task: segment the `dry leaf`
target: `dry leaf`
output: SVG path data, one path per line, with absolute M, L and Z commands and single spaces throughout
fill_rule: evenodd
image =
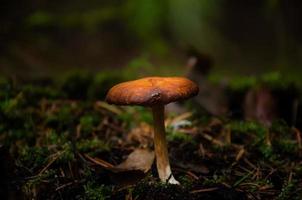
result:
M 113 172 L 117 173 L 119 172 L 132 171 L 136 170 L 137 171 L 141 171 L 145 173 L 150 170 L 151 167 L 155 157 L 155 155 L 153 151 L 146 149 L 135 149 L 133 152 L 128 155 L 127 159 L 118 165 L 117 166 L 113 166 L 112 164 L 105 161 L 99 158 L 93 158 L 86 154 L 84 155 L 87 159 L 96 164 L 103 167 L 104 168 Z
M 155 155 L 153 151 L 146 149 L 136 149 L 131 153 L 130 153 L 127 159 L 123 162 L 116 166 L 114 166 L 111 164 L 101 159 L 97 158 L 93 158 L 87 155 L 85 155 L 86 158 L 96 164 L 110 171 L 109 175 L 110 175 L 112 181 L 121 186 L 125 186 L 130 185 L 137 183 L 137 181 L 141 180 L 151 168 L 152 165 L 155 157 Z
M 150 170 L 151 167 L 154 160 L 155 156 L 154 152 L 146 149 L 135 149 L 128 157 L 125 161 L 114 167 L 118 170 L 125 171 L 136 170 L 140 170 L 144 172 L 145 173 Z

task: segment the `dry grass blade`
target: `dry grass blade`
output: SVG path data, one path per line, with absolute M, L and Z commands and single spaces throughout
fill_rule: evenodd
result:
M 224 144 L 220 141 L 205 133 L 202 133 L 201 136 L 205 138 L 207 140 L 211 142 L 216 145 L 220 146 L 224 146 Z
M 214 191 L 218 189 L 217 187 L 212 187 L 214 188 L 208 188 L 196 190 L 194 190 L 190 192 L 191 194 L 198 193 L 209 192 Z
M 101 101 L 97 101 L 95 104 L 96 107 L 98 108 L 102 108 L 118 115 L 122 114 L 122 111 L 120 109 L 113 105 L 108 104 L 108 103 Z
M 101 159 L 97 158 L 93 158 L 86 154 L 84 154 L 84 158 L 85 157 L 92 162 L 103 167 L 107 169 L 110 169 L 114 167 L 114 165 L 112 165 L 112 164 L 105 161 Z
M 170 119 L 171 120 L 167 119 L 165 125 L 168 126 L 179 122 L 183 120 L 185 120 L 192 116 L 192 113 L 190 112 L 186 112 L 184 113 L 179 115 L 174 118 Z
M 245 150 L 243 147 L 242 150 L 241 148 L 236 156 L 236 162 L 237 162 L 241 159 L 245 152 Z

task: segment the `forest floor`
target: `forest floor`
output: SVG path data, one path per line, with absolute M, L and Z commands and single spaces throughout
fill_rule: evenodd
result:
M 152 131 L 152 117 L 149 109 L 141 107 L 120 107 L 108 104 L 103 101 L 107 90 L 113 85 L 124 80 L 119 76 L 100 73 L 94 76 L 90 74 L 75 74 L 59 79 L 19 80 L 12 78 L 0 78 L 0 153 L 1 163 L 0 167 L 1 181 L 0 196 L 9 199 L 124 199 L 128 200 L 191 199 L 262 199 L 295 200 L 302 199 L 302 156 L 301 135 L 299 131 L 299 105 L 290 115 L 294 115 L 295 122 L 291 123 L 287 115 L 278 115 L 268 126 L 260 120 L 245 121 L 243 114 L 218 117 L 209 114 L 194 102 L 190 101 L 178 105 L 186 111 L 180 114 L 166 113 L 166 127 L 170 160 L 173 173 L 180 185 L 163 184 L 159 180 L 154 160 Z M 229 109 L 234 113 L 242 109 L 240 105 L 246 93 L 254 86 L 254 82 L 243 83 L 238 81 L 227 89 L 231 101 Z M 275 85 L 268 84 L 271 90 L 280 95 L 279 111 L 290 110 L 291 104 L 280 104 L 287 101 L 283 98 L 293 95 L 293 83 L 286 84 L 278 79 Z M 298 103 L 300 99 L 300 88 L 295 86 Z

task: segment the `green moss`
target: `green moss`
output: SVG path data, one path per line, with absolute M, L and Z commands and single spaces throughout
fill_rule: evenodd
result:
M 262 143 L 258 145 L 257 148 L 259 150 L 263 157 L 272 161 L 276 159 L 276 156 L 272 153 L 274 153 L 273 150 L 273 148 L 272 147 L 267 145 L 263 143 Z
M 97 185 L 96 183 L 92 182 L 87 182 L 83 187 L 85 192 L 84 199 L 91 200 L 104 200 L 109 199 L 110 195 L 112 190 L 111 187 L 110 187 L 103 185 Z
M 81 132 L 82 132 L 86 135 L 87 135 L 92 132 L 95 125 L 97 125 L 97 124 L 100 120 L 98 116 L 96 115 L 89 115 L 87 114 L 85 115 L 80 118 Z
M 166 132 L 167 136 L 166 136 L 168 141 L 174 141 L 187 142 L 191 142 L 192 140 L 192 136 L 184 133 L 182 132 L 176 131 L 172 131 L 170 132 L 168 131 Z
M 229 85 L 229 86 L 232 90 L 239 91 L 247 90 L 247 89 L 252 87 L 256 85 L 257 81 L 257 79 L 255 77 L 251 76 L 249 77 L 237 77 L 230 80 Z
M 74 71 L 67 74 L 63 75 L 59 82 L 61 82 L 59 84 L 64 93 L 66 94 L 69 99 L 86 99 L 87 97 L 87 92 L 93 80 L 93 78 L 92 74 L 84 71 Z
M 148 56 L 144 55 L 141 56 L 136 58 L 130 61 L 129 63 L 124 70 L 123 73 L 126 79 L 130 80 L 134 79 L 141 78 L 144 76 L 152 74 L 153 71 L 154 73 L 154 67 L 150 62 L 148 58 Z
M 9 115 L 10 113 L 14 112 L 22 105 L 24 101 L 23 94 L 22 92 L 19 93 L 13 98 L 5 100 L 5 101 L 0 102 L 1 103 L 0 105 L 1 109 L 5 114 Z
M 96 138 L 92 139 L 83 139 L 77 142 L 76 146 L 77 146 L 78 151 L 85 153 L 90 152 L 92 151 L 97 152 L 109 151 L 110 149 L 109 145 L 105 143 L 105 142 Z
M 138 182 L 134 188 L 132 193 L 135 200 L 136 199 L 146 199 L 147 196 L 148 198 L 149 199 L 190 199 L 188 193 L 188 192 L 184 187 L 177 185 L 164 183 L 162 182 L 152 182 L 145 180 Z
M 238 135 L 242 134 L 246 135 L 247 134 L 251 134 L 257 136 L 256 139 L 257 140 L 253 142 L 256 143 L 263 141 L 268 130 L 262 125 L 260 123 L 249 121 L 238 121 L 234 120 L 227 124 L 227 127 L 229 127 L 232 133 L 233 134 Z
M 294 171 L 298 177 L 302 177 L 302 165 L 296 165 L 294 169 Z
M 22 191 L 29 197 L 36 198 L 32 195 L 34 195 L 33 191 L 38 187 L 44 184 L 45 184 L 45 180 L 48 180 L 53 177 L 56 173 L 56 171 L 54 170 L 46 170 L 45 172 L 40 175 L 34 176 L 33 177 L 33 178 L 28 180 L 22 187 Z
M 97 73 L 94 77 L 93 81 L 88 90 L 88 95 L 89 99 L 93 99 L 104 100 L 107 93 L 110 88 L 119 83 L 126 81 L 123 74 L 119 71 L 110 70 L 106 71 L 105 71 Z
M 302 189 L 297 187 L 298 182 L 295 180 L 292 181 L 288 183 L 285 183 L 282 188 L 280 193 L 276 199 L 277 200 L 286 200 L 290 199 L 295 200 L 300 200 L 302 197 Z
M 5 144 L 8 145 L 10 144 L 8 143 L 13 143 L 19 140 L 23 140 L 25 142 L 30 144 L 34 143 L 35 137 L 34 133 L 32 131 L 26 130 L 25 130 L 20 127 L 21 128 L 9 130 L 6 133 Z
M 179 128 L 188 128 L 192 127 L 192 123 L 190 121 L 186 120 L 181 120 L 183 121 L 180 121 L 175 124 L 169 125 L 171 126 L 166 127 L 166 132 L 168 141 L 172 141 L 187 142 L 192 142 L 192 135 L 187 134 L 183 132 L 179 131 Z
M 73 107 L 72 109 L 70 105 L 64 105 L 55 112 L 51 113 L 48 115 L 47 115 L 45 120 L 46 124 L 54 128 L 58 128 L 56 129 L 61 130 L 68 128 L 68 126 L 76 119 L 74 119 L 75 117 L 72 112 L 73 112 Z
M 129 107 L 125 107 L 125 110 L 121 115 L 117 116 L 118 118 L 126 123 L 127 127 L 132 127 L 137 125 L 138 123 L 145 122 L 149 124 L 151 124 L 153 123 L 153 119 L 151 109 L 140 106 L 127 106 Z
M 288 154 L 292 154 L 292 155 L 298 152 L 299 149 L 296 141 L 289 139 L 284 139 L 280 140 L 276 140 L 273 144 L 274 148 L 279 149 L 277 150 L 279 153 Z
M 178 179 L 178 180 L 181 184 L 183 187 L 188 188 L 188 189 L 192 187 L 193 184 L 193 180 L 191 179 L 187 176 L 180 176 Z
M 252 175 L 252 172 L 251 172 L 247 173 L 247 174 L 243 176 L 233 184 L 233 187 L 237 187 L 238 186 Z
M 284 83 L 284 80 L 281 80 L 286 78 L 282 77 L 280 73 L 278 72 L 270 72 L 272 73 L 267 73 L 262 75 L 260 79 L 265 83 L 270 85 L 273 86 L 279 86 L 279 87 L 283 85 Z M 280 85 L 281 83 L 282 85 Z
M 252 187 L 249 188 L 250 193 L 251 192 L 257 192 L 259 190 L 259 186 L 268 186 L 273 187 L 273 185 L 270 180 L 269 180 L 265 178 L 260 178 L 262 179 L 255 180 L 247 179 L 247 181 L 245 182 L 251 181 L 255 184 L 250 186 Z
M 262 83 L 269 87 L 269 88 L 277 90 L 284 90 L 289 89 L 289 88 L 299 84 L 296 80 L 292 79 L 288 76 L 283 75 L 279 72 L 270 72 L 272 73 L 267 73 L 262 75 L 260 78 L 260 83 Z
M 12 95 L 13 89 L 12 82 L 7 79 L 8 78 L 0 77 L 0 102 L 4 100 L 7 100 Z
M 275 122 L 274 120 L 270 129 L 272 133 L 277 134 L 279 136 L 283 137 L 287 137 L 287 139 L 290 135 L 291 137 L 292 132 L 291 127 L 289 127 L 287 123 L 283 120 L 275 120 Z
M 66 163 L 74 161 L 75 159 L 74 149 L 71 143 L 72 142 L 68 142 L 64 144 L 61 147 L 60 154 L 59 152 L 59 157 L 57 161 L 59 163 Z
M 24 97 L 26 100 L 27 104 L 32 105 L 32 104 L 35 105 L 43 98 L 48 99 L 55 99 L 64 97 L 64 94 L 59 90 L 53 87 L 45 86 L 44 87 L 31 85 L 26 85 L 22 87 L 21 90 L 23 93 Z
M 271 89 L 278 89 L 280 90 L 288 88 L 294 85 L 296 85 L 300 84 L 300 83 L 288 76 L 283 75 L 279 72 L 274 71 L 274 72 L 265 73 L 261 75 L 255 76 L 241 76 L 243 75 L 238 76 L 234 75 L 228 79 L 228 89 L 233 92 L 246 91 L 251 88 L 254 88 L 259 86 L 260 85 L 264 85 Z M 209 79 L 212 83 L 216 84 L 220 84 L 221 80 L 225 80 L 225 79 L 224 75 L 220 75 L 214 74 L 209 77 Z
M 136 107 L 137 114 L 138 116 L 138 120 L 142 122 L 147 122 L 145 123 L 152 124 L 153 122 L 153 118 L 152 114 L 151 109 L 140 106 Z
M 259 123 L 255 122 L 243 121 L 233 121 L 226 125 L 230 128 L 233 138 L 242 138 L 240 139 L 248 138 L 247 148 L 253 149 L 258 151 L 265 159 L 268 159 L 274 162 L 278 158 L 278 154 L 283 153 L 281 154 L 288 153 L 294 153 L 298 151 L 296 142 L 290 139 L 291 135 L 290 131 L 291 129 L 282 121 L 278 121 L 274 122 L 270 130 L 265 127 Z M 266 134 L 270 134 L 272 139 L 272 146 L 267 145 L 266 139 Z
M 257 133 L 258 132 L 262 133 L 265 132 L 264 127 L 260 124 L 255 122 L 243 121 L 235 121 L 235 120 L 228 124 L 229 128 L 231 128 L 232 131 L 237 132 L 245 133 L 249 132 L 253 132 Z
M 130 127 L 132 126 L 134 122 L 133 123 L 134 118 L 133 114 L 130 113 L 126 111 L 123 112 L 119 115 L 117 116 L 119 120 L 123 121 L 128 129 Z
M 226 176 L 221 174 L 219 175 L 215 173 L 214 172 L 213 176 L 205 179 L 202 184 L 204 186 L 211 187 L 215 185 L 220 184 L 226 181 Z
M 33 147 L 25 146 L 21 148 L 20 147 L 19 158 L 17 162 L 19 166 L 26 167 L 31 170 L 36 170 L 34 169 L 39 168 L 42 166 L 46 163 L 48 159 L 47 159 L 50 154 L 50 153 L 47 147 Z
M 64 133 L 59 134 L 54 130 L 50 130 L 46 135 L 44 140 L 44 144 L 47 145 L 61 145 L 66 143 L 67 141 L 68 143 L 68 133 L 66 132 L 62 132 Z
M 297 141 L 291 127 L 288 126 L 285 121 L 281 120 L 276 120 L 278 121 L 274 121 L 271 128 L 271 132 L 273 135 L 275 139 L 272 142 L 274 150 L 276 153 L 280 154 L 297 155 L 299 150 L 298 147 Z

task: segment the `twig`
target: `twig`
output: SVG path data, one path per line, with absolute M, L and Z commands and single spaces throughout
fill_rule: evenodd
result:
M 62 189 L 75 183 L 77 183 L 76 179 L 75 181 L 70 182 L 62 185 L 56 188 L 55 190 L 57 191 Z
M 242 166 L 239 166 L 239 168 L 247 172 L 248 173 L 252 173 L 252 170 L 250 170 Z
M 212 187 L 214 188 L 208 188 L 196 190 L 194 190 L 190 192 L 191 194 L 198 193 L 209 192 L 214 191 L 218 189 L 217 187 Z
M 189 171 L 179 168 L 173 168 L 173 170 L 186 173 L 186 174 L 196 180 L 199 180 L 199 177 L 193 173 L 194 172 Z
M 237 162 L 241 159 L 245 152 L 245 149 L 243 148 L 241 148 L 238 153 L 236 157 L 236 162 Z
M 101 159 L 97 158 L 93 158 L 86 154 L 84 154 L 84 158 L 85 157 L 92 162 L 105 168 L 110 169 L 108 168 L 113 168 L 114 166 L 112 164 L 105 161 Z
M 221 141 L 217 140 L 211 136 L 203 132 L 201 135 L 202 136 L 206 139 L 214 144 L 221 146 L 225 146 L 224 145 Z
M 260 192 L 261 191 L 273 188 L 273 186 L 269 185 L 265 185 L 259 188 Z
M 244 158 L 243 161 L 247 164 L 254 169 L 257 169 L 257 167 L 253 164 L 246 158 Z
M 74 178 L 73 170 L 72 169 L 71 164 L 72 163 L 68 162 L 68 167 L 72 178 Z
M 261 187 L 257 184 L 255 183 L 253 183 L 247 182 L 249 183 L 244 183 L 240 184 L 240 186 L 244 186 L 248 185 L 257 187 L 257 188 Z
M 264 178 L 267 179 L 273 174 L 273 173 L 277 171 L 276 169 L 271 169 L 270 173 Z
M 291 181 L 292 183 L 292 177 L 293 175 L 292 170 L 289 175 L 288 181 L 288 185 Z
M 197 180 L 199 179 L 199 177 L 190 171 L 187 171 L 187 174 L 193 178 Z

